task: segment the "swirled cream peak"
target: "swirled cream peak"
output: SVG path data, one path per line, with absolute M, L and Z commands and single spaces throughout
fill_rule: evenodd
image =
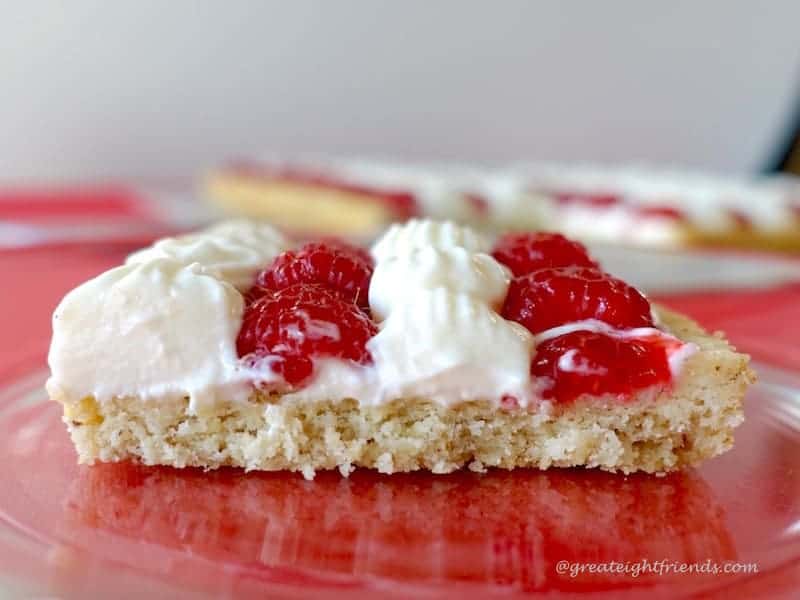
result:
M 144 263 L 156 258 L 170 258 L 184 265 L 199 263 L 209 272 L 230 283 L 240 290 L 245 290 L 251 285 L 257 272 L 269 265 L 274 257 L 287 248 L 288 243 L 284 236 L 274 228 L 266 224 L 241 220 L 224 222 L 199 232 L 159 240 L 152 245 L 129 256 L 126 263 Z
M 386 318 L 394 306 L 408 301 L 407 296 L 416 294 L 421 290 L 431 290 L 441 287 L 470 296 L 485 303 L 492 308 L 499 309 L 506 295 L 511 275 L 509 270 L 487 254 L 470 252 L 462 247 L 437 248 L 432 246 L 412 249 L 403 253 L 376 262 L 369 293 L 369 301 L 373 316 L 380 320 Z
M 531 334 L 520 325 L 503 319 L 494 309 L 501 304 L 506 294 L 510 276 L 508 270 L 486 253 L 488 242 L 470 229 L 449 223 L 430 221 L 411 221 L 390 229 L 372 250 L 377 261 L 369 292 L 371 310 L 381 321 L 379 333 L 366 344 L 374 360 L 382 395 L 386 397 L 412 396 L 425 397 L 447 404 L 473 399 L 498 400 L 504 395 L 513 395 L 524 404 L 530 395 L 529 365 L 533 342 Z
M 229 399 L 247 396 L 249 376 L 239 368 L 235 342 L 243 310 L 243 297 L 233 286 L 206 272 L 201 265 L 194 263 L 187 266 L 172 258 L 153 258 L 114 268 L 83 284 L 66 295 L 53 314 L 53 336 L 48 359 L 52 374 L 47 385 L 54 398 L 76 399 L 91 396 L 101 401 L 117 397 L 134 396 L 153 399 L 189 395 L 192 409 L 218 397 Z
M 367 347 L 373 357 L 384 396 L 388 398 L 405 396 L 426 397 L 445 404 L 451 404 L 469 400 L 498 400 L 504 395 L 512 395 L 524 404 L 530 396 L 529 366 L 533 340 L 531 334 L 518 324 L 505 320 L 481 301 L 469 295 L 440 287 L 432 290 L 420 289 L 393 308 L 389 316 L 382 324 L 379 333 L 368 342 Z
M 414 249 L 425 248 L 448 249 L 446 248 L 460 247 L 470 252 L 487 252 L 491 246 L 489 240 L 469 227 L 459 225 L 451 221 L 437 221 L 426 219 L 412 219 L 405 223 L 392 225 L 376 243 L 371 250 L 374 260 L 379 261 L 409 252 Z

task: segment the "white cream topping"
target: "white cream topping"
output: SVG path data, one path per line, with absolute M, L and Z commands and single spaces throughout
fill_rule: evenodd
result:
M 366 345 L 375 362 L 383 394 L 387 397 L 410 396 L 429 397 L 446 404 L 472 399 L 499 399 L 506 394 L 516 396 L 524 405 L 531 395 L 529 371 L 532 337 L 522 326 L 504 319 L 495 312 L 505 295 L 510 277 L 508 271 L 485 252 L 489 243 L 468 229 L 449 222 L 411 221 L 406 224 L 392 227 L 373 247 L 376 266 L 370 289 L 370 303 L 373 313 L 383 320 L 379 333 Z
M 197 233 L 162 240 L 128 258 L 125 265 L 115 268 L 83 284 L 65 296 L 53 315 L 53 336 L 48 359 L 52 373 L 48 385 L 56 394 L 70 398 L 92 396 L 100 401 L 123 396 L 154 398 L 188 395 L 193 410 L 219 397 L 246 399 L 253 381 L 269 381 L 276 377 L 267 369 L 247 369 L 238 359 L 235 344 L 243 313 L 243 298 L 238 290 L 247 288 L 258 270 L 265 267 L 288 243 L 280 233 L 268 225 L 239 221 L 226 222 Z
M 296 391 L 282 396 L 282 402 L 311 402 L 323 400 L 350 398 L 357 399 L 361 405 L 377 405 L 383 398 L 380 383 L 376 369 L 371 366 L 364 366 L 332 358 L 322 358 L 315 361 L 314 367 L 315 371 L 314 378 L 311 384 Z
M 606 367 L 592 366 L 587 360 L 579 358 L 577 349 L 570 349 L 558 358 L 558 369 L 565 372 L 572 372 L 584 375 L 605 375 L 608 371 Z
M 208 273 L 199 263 L 186 266 L 172 259 L 154 258 L 146 262 L 124 265 L 108 271 L 78 287 L 65 296 L 53 314 L 53 336 L 48 359 L 52 373 L 47 388 L 69 398 L 92 396 L 100 402 L 116 397 L 135 396 L 151 399 L 188 395 L 193 410 L 220 397 L 246 399 L 252 375 L 241 370 L 235 346 L 243 309 L 243 297 L 233 286 Z
M 392 225 L 374 245 L 371 249 L 371 253 L 376 262 L 392 257 L 406 254 L 414 249 L 425 248 L 433 248 L 442 249 L 460 247 L 470 252 L 488 252 L 491 245 L 488 239 L 468 227 L 449 221 L 440 222 L 426 219 L 412 219 L 405 223 Z
M 791 190 L 789 185 L 778 185 L 774 182 L 734 176 L 718 177 L 694 172 L 637 167 L 568 166 L 542 164 L 520 168 L 520 175 L 526 178 L 531 186 L 556 191 L 570 191 L 592 193 L 614 193 L 630 206 L 630 212 L 641 206 L 664 205 L 674 207 L 682 211 L 693 224 L 712 230 L 718 230 L 735 225 L 735 218 L 725 209 L 733 209 L 748 217 L 757 227 L 778 228 L 786 225 L 786 219 L 791 217 L 792 211 L 789 203 Z M 659 217 L 639 217 L 638 221 L 648 221 Z
M 533 337 L 522 326 L 504 319 L 493 310 L 504 298 L 510 278 L 509 271 L 486 253 L 490 243 L 474 231 L 450 222 L 412 220 L 405 224 L 391 227 L 371 250 L 376 262 L 369 293 L 371 310 L 379 324 L 380 332 L 367 343 L 375 365 L 366 368 L 331 360 L 321 360 L 312 383 L 285 399 L 310 401 L 338 397 L 356 397 L 361 403 L 372 404 L 404 396 L 426 397 L 446 405 L 472 399 L 500 400 L 504 394 L 513 395 L 524 405 L 532 396 L 529 369 Z
M 796 195 L 796 183 L 775 178 L 719 177 L 695 172 L 638 167 L 569 166 L 548 164 L 519 166 L 517 176 L 525 178 L 533 189 L 569 192 L 608 193 L 616 195 L 623 203 L 600 207 L 577 203 L 562 204 L 550 199 L 556 216 L 551 226 L 567 234 L 586 238 L 660 245 L 675 245 L 684 239 L 687 225 L 712 233 L 723 233 L 741 227 L 736 214 L 743 216 L 758 229 L 777 231 L 792 227 L 795 217 L 792 202 Z M 685 217 L 685 221 L 667 218 L 654 213 L 642 214 L 641 209 L 651 206 L 676 208 Z
M 666 217 L 650 217 L 644 220 L 627 206 L 595 207 L 578 204 L 569 204 L 555 208 L 552 220 L 554 228 L 568 237 L 638 243 L 657 246 L 672 246 L 686 236 L 685 228 L 681 223 Z
M 63 298 L 53 317 L 53 338 L 48 359 L 53 374 L 47 384 L 53 395 L 73 399 L 92 396 L 100 401 L 127 396 L 155 399 L 189 395 L 192 411 L 221 399 L 246 401 L 253 384 L 271 383 L 279 379 L 269 368 L 271 356 L 256 362 L 238 359 L 235 344 L 243 313 L 242 291 L 257 271 L 286 244 L 282 237 L 268 226 L 243 223 L 227 223 L 198 233 L 163 241 L 130 257 L 127 263 L 81 285 Z M 676 374 L 683 360 L 696 349 L 650 327 L 620 332 L 599 321 L 585 321 L 551 329 L 534 337 L 519 324 L 505 320 L 497 312 L 508 289 L 509 271 L 486 253 L 490 242 L 474 231 L 449 222 L 414 220 L 391 228 L 371 249 L 377 263 L 369 294 L 371 309 L 379 324 L 379 333 L 367 343 L 375 363 L 366 367 L 334 359 L 317 359 L 311 384 L 285 397 L 286 401 L 306 401 L 351 397 L 369 405 L 401 396 L 423 396 L 447 404 L 473 399 L 501 400 L 504 395 L 514 396 L 523 406 L 536 399 L 529 375 L 530 358 L 537 342 L 581 328 L 627 337 L 665 336 L 677 342 L 669 363 Z M 303 334 L 336 339 L 341 333 L 336 324 L 308 322 Z M 573 356 L 563 356 L 565 368 L 583 368 Z
M 688 358 L 699 350 L 699 346 L 691 342 L 683 342 L 676 339 L 677 342 L 680 342 L 680 345 L 668 349 L 667 354 L 670 371 L 673 378 L 678 377 L 682 370 L 686 360 Z M 660 332 L 661 335 L 667 335 L 663 332 Z
M 288 247 L 288 242 L 283 235 L 269 225 L 246 221 L 227 221 L 202 231 L 181 236 L 159 240 L 152 245 L 129 256 L 125 263 L 146 263 L 156 258 L 171 258 L 185 265 L 200 263 L 205 267 L 207 272 L 212 273 L 243 291 L 250 287 L 257 272 L 269 265 L 272 259 Z
M 487 173 L 475 183 L 488 206 L 488 218 L 493 225 L 517 230 L 554 229 L 557 225 L 558 211 L 549 198 L 533 190 L 524 178 L 518 177 L 513 172 L 501 171 Z
M 445 404 L 474 399 L 499 400 L 505 393 L 514 396 L 524 405 L 529 399 L 529 373 L 532 337 L 522 326 L 504 319 L 481 301 L 466 294 L 453 292 L 446 288 L 440 287 L 432 290 L 419 289 L 394 306 L 388 317 L 381 325 L 379 333 L 369 341 L 367 347 L 373 357 L 384 397 L 428 397 Z
M 414 296 L 421 290 L 431 290 L 442 287 L 458 293 L 463 293 L 485 303 L 495 310 L 499 309 L 505 297 L 511 276 L 510 271 L 487 254 L 470 252 L 463 247 L 438 248 L 431 246 L 420 248 L 413 248 L 406 252 L 377 261 L 369 290 L 369 301 L 373 316 L 379 320 L 386 319 L 393 306 L 409 302 L 409 295 Z

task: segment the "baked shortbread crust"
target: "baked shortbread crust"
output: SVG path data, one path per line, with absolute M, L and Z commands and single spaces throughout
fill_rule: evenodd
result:
M 370 467 L 386 474 L 424 469 L 443 474 L 464 467 L 479 471 L 489 468 L 588 466 L 611 471 L 656 473 L 680 469 L 727 451 L 733 444 L 733 431 L 743 420 L 742 402 L 747 386 L 755 380 L 746 355 L 737 353 L 720 334 L 708 334 L 687 317 L 653 306 L 662 328 L 682 341 L 695 343 L 699 349 L 688 357 L 672 387 L 646 390 L 623 402 L 616 398 L 586 397 L 564 405 L 546 402 L 527 408 L 500 408 L 488 400 L 445 406 L 422 397 L 399 398 L 379 405 L 361 405 L 356 398 L 332 398 L 318 402 L 285 401 L 279 394 L 254 391 L 247 402 L 221 403 L 201 411 L 189 411 L 189 398 L 155 402 L 130 396 L 97 403 L 92 397 L 64 397 L 58 389 L 50 389 L 51 397 L 63 404 L 65 421 L 81 462 L 135 460 L 149 465 L 194 466 L 208 468 L 231 466 L 254 470 L 292 470 L 312 479 L 316 470 L 338 468 L 345 476 L 356 467 Z

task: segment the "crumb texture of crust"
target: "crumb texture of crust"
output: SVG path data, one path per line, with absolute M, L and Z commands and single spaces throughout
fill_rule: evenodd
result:
M 82 463 L 134 460 L 151 465 L 215 468 L 232 465 L 250 470 L 292 470 L 311 478 L 317 470 L 338 469 L 345 476 L 357 467 L 373 468 L 385 473 L 425 470 L 443 474 L 465 467 L 471 470 L 586 466 L 612 471 L 661 473 L 693 465 L 731 449 L 734 429 L 743 421 L 742 401 L 746 390 L 756 377 L 748 367 L 748 356 L 734 352 L 721 335 L 709 335 L 687 318 L 657 307 L 660 320 L 669 332 L 700 347 L 687 359 L 676 385 L 669 390 L 653 391 L 631 402 L 593 398 L 534 412 L 498 409 L 493 402 L 478 401 L 447 408 L 423 398 L 400 398 L 380 406 L 362 406 L 351 398 L 312 403 L 292 403 L 255 391 L 248 402 L 223 404 L 199 414 L 189 414 L 188 400 L 156 401 L 125 397 L 97 403 L 91 398 L 55 398 L 64 404 L 64 419 Z

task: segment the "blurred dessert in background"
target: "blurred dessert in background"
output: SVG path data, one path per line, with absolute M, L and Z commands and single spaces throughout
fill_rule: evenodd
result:
M 391 222 L 419 216 L 450 219 L 489 229 L 533 229 L 554 230 L 585 240 L 671 248 L 687 246 L 726 246 L 800 252 L 800 180 L 790 177 L 718 177 L 696 173 L 639 167 L 568 166 L 542 163 L 512 165 L 494 169 L 444 164 L 427 166 L 348 159 L 244 161 L 217 169 L 205 181 L 209 197 L 226 212 L 269 220 L 288 229 L 300 232 L 325 232 L 369 239 Z

